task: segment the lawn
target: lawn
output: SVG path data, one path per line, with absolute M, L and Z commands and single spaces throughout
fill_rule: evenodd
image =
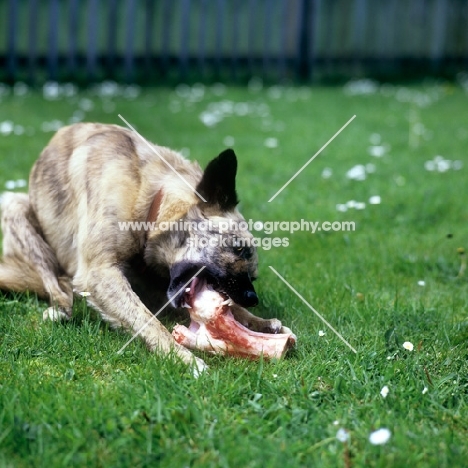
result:
M 241 210 L 247 219 L 266 221 L 354 221 L 355 231 L 276 232 L 269 237 L 288 238 L 289 246 L 259 250 L 260 263 L 258 315 L 278 317 L 298 334 L 298 347 L 280 362 L 257 362 L 203 355 L 211 369 L 195 380 L 180 362 L 149 353 L 137 339 L 118 355 L 130 334 L 109 329 L 83 302 L 76 303 L 74 320 L 67 324 L 42 323 L 42 311 L 47 305 L 32 295 L 0 294 L 0 467 L 112 466 L 209 467 L 445 467 L 466 466 L 468 451 L 468 272 L 463 272 L 467 236 L 468 94 L 451 83 L 396 87 L 360 81 L 341 88 L 264 88 L 257 82 L 244 89 L 219 85 L 152 89 L 103 87 L 77 92 L 71 87 L 47 89 L 46 96 L 17 85 L 14 91 L 0 87 L 0 188 L 27 177 L 32 163 L 53 133 L 51 129 L 74 120 L 96 121 L 120 124 L 120 113 L 148 139 L 178 149 L 204 165 L 228 145 L 233 145 L 239 159 L 238 186 Z M 271 265 L 357 350 L 355 354 L 269 269 Z M 271 203 L 269 199 L 355 114 L 356 118 Z M 369 434 L 383 427 L 392 433 L 383 445 L 372 445 Z

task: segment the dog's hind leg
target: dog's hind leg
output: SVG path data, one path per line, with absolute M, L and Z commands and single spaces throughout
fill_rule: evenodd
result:
M 1 214 L 1 225 L 3 233 L 3 259 L 0 263 L 0 289 L 20 292 L 25 291 L 31 291 L 50 300 L 51 307 L 44 312 L 44 318 L 57 319 L 71 317 L 73 298 L 70 282 L 64 277 L 59 279 L 60 269 L 59 264 L 53 251 L 40 234 L 40 228 L 29 202 L 29 195 L 20 193 L 6 193 L 2 195 L 0 204 Z

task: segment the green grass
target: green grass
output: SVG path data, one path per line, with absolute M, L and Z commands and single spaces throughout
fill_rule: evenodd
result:
M 9 179 L 26 178 L 33 161 L 52 134 L 40 131 L 42 122 L 57 119 L 67 122 L 84 96 L 94 101 L 94 109 L 85 113 L 86 120 L 120 124 L 119 112 L 151 140 L 177 149 L 190 148 L 190 157 L 205 164 L 222 149 L 225 136 L 233 136 L 239 160 L 238 189 L 245 217 L 266 220 L 356 221 L 356 232 L 276 233 L 278 237 L 289 237 L 290 247 L 260 251 L 260 274 L 257 287 L 262 302 L 256 311 L 264 316 L 276 316 L 298 333 L 298 348 L 281 362 L 257 362 L 206 356 L 211 370 L 195 381 L 179 362 L 148 353 L 141 342 L 134 341 L 122 355 L 115 354 L 130 336 L 124 332 L 111 330 L 81 303 L 76 304 L 75 318 L 68 324 L 42 323 L 41 314 L 46 304 L 29 295 L 0 295 L 0 466 L 27 467 L 31 466 L 292 467 L 300 466 L 341 467 L 444 467 L 465 466 L 468 453 L 468 286 L 466 274 L 458 278 L 462 259 L 456 248 L 468 248 L 466 190 L 468 126 L 467 95 L 460 89 L 448 85 L 410 88 L 411 97 L 421 92 L 435 99 L 425 108 L 395 98 L 405 98 L 404 91 L 390 90 L 387 95 L 348 96 L 339 88 L 289 89 L 274 99 L 270 90 L 229 89 L 219 97 L 208 87 L 200 101 L 190 103 L 172 90 L 144 90 L 136 100 L 114 97 L 115 111 L 104 113 L 102 99 L 89 92 L 57 101 L 46 101 L 36 92 L 23 97 L 4 96 L 0 103 L 0 122 L 7 120 L 36 130 L 34 134 L 0 136 L 0 188 Z M 212 102 L 222 101 L 266 103 L 270 116 L 229 116 L 212 128 L 205 127 L 197 117 Z M 354 355 L 268 268 L 271 264 L 359 351 Z M 355 113 L 358 118 L 270 204 L 267 200 Z M 424 171 L 424 162 L 438 155 L 465 163 L 461 170 L 441 173 Z M 364 181 L 349 181 L 344 174 L 355 164 L 375 163 L 375 172 Z M 392 149 L 381 159 L 368 155 L 369 137 L 377 132 Z M 373 195 L 380 195 L 383 203 L 341 213 L 335 206 L 353 199 L 364 203 Z M 425 125 L 426 135 L 415 148 L 409 145 L 409 117 Z M 369 433 L 380 427 L 389 427 L 393 435 L 387 444 L 375 447 L 368 442 Z M 349 430 L 350 442 L 344 445 L 335 438 L 338 428 Z M 263 146 L 267 137 L 278 137 L 277 149 Z M 324 167 L 332 168 L 333 176 L 326 180 L 320 176 Z M 415 344 L 412 353 L 401 346 L 405 340 Z M 379 393 L 386 384 L 390 394 L 384 399 Z

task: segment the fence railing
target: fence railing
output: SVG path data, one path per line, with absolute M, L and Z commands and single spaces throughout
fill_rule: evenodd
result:
M 47 79 L 58 80 L 91 81 L 109 79 L 155 83 L 167 81 L 220 80 L 242 81 L 252 76 L 260 76 L 269 80 L 322 78 L 355 75 L 403 75 L 409 73 L 450 74 L 468 68 L 468 0 L 0 0 L 0 80 L 41 82 Z

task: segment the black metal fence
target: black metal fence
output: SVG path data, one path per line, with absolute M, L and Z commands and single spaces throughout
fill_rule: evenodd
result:
M 241 82 L 254 75 L 273 81 L 288 79 L 303 80 L 361 75 L 390 76 L 433 74 L 452 74 L 468 68 L 468 0 L 0 0 L 0 79 L 8 81 L 22 80 L 35 83 L 48 79 L 55 80 L 91 81 L 110 79 L 156 83 L 169 81 L 226 80 Z

